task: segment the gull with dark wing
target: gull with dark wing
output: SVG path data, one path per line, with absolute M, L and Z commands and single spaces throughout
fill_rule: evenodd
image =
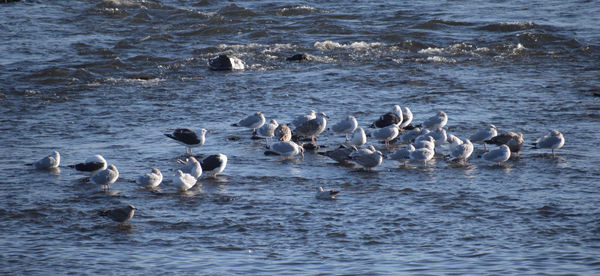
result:
M 493 144 L 499 146 L 503 145 L 507 145 L 510 149 L 511 153 L 518 154 L 522 148 L 524 142 L 522 133 L 518 132 L 507 131 L 500 134 L 490 139 L 485 141 L 486 144 Z
M 203 129 L 200 130 L 200 135 L 197 135 L 193 130 L 185 128 L 179 128 L 174 130 L 173 134 L 163 134 L 186 147 L 186 155 L 192 155 L 192 147 L 198 147 L 202 146 L 205 142 L 205 136 L 208 131 L 209 130 Z
M 337 149 L 324 152 L 318 152 L 318 154 L 326 156 L 336 161 L 341 164 L 347 164 L 351 161 L 350 158 L 350 154 L 358 150 L 356 146 L 352 146 L 340 145 Z
M 132 205 L 126 205 L 128 206 L 107 210 L 99 211 L 99 215 L 107 217 L 113 220 L 122 224 L 130 220 L 134 215 L 134 210 L 136 210 L 136 208 Z
M 201 163 L 202 169 L 207 177 L 215 177 L 219 174 L 223 172 L 227 165 L 228 157 L 224 154 L 218 153 L 220 154 L 217 154 L 211 155 L 203 159 Z
M 107 163 L 103 156 L 99 155 L 94 155 L 94 156 L 87 158 L 83 163 L 79 163 L 75 165 L 69 165 L 69 167 L 74 168 L 79 171 L 81 171 L 90 172 L 92 175 L 107 168 Z
M 562 133 L 557 130 L 551 130 L 549 134 L 542 137 L 538 139 L 537 140 L 534 144 L 534 148 L 541 149 L 546 148 L 550 148 L 552 151 L 552 157 L 556 156 L 555 155 L 555 150 L 558 149 L 562 148 L 565 142 L 565 139 Z

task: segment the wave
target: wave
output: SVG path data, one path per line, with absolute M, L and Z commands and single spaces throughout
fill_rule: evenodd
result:
M 471 26 L 475 25 L 473 23 L 456 21 L 451 21 L 436 19 L 432 20 L 430 20 L 420 24 L 414 26 L 414 28 L 419 29 L 425 29 L 434 30 L 447 27 L 448 26 Z
M 514 32 L 518 31 L 529 30 L 539 28 L 539 26 L 538 25 L 534 23 L 529 21 L 530 22 L 503 22 L 486 25 L 482 27 L 476 29 L 481 30 L 493 32 Z
M 313 7 L 304 5 L 299 5 L 301 6 L 289 6 L 283 7 L 278 10 L 276 14 L 280 16 L 294 16 L 311 14 L 312 13 L 317 12 L 317 9 Z

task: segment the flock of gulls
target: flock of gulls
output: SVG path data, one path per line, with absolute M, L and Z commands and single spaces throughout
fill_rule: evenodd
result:
M 280 124 L 274 119 L 267 121 L 263 113 L 258 112 L 251 114 L 231 125 L 252 130 L 252 139 L 265 139 L 266 148 L 265 155 L 277 155 L 284 159 L 295 158 L 299 155 L 303 158 L 305 151 L 315 152 L 346 165 L 361 165 L 360 170 L 369 170 L 382 164 L 384 158 L 398 162 L 407 167 L 409 162 L 425 165 L 434 158 L 440 158 L 461 165 L 465 165 L 474 152 L 474 144 L 483 145 L 481 159 L 499 165 L 520 153 L 524 143 L 523 134 L 519 132 L 507 131 L 499 133 L 497 128 L 491 124 L 464 139 L 448 132 L 445 127 L 448 122 L 448 115 L 442 110 L 417 125 L 412 125 L 413 115 L 409 108 L 394 105 L 391 111 L 384 114 L 369 126 L 369 133 L 359 126 L 356 117 L 349 115 L 330 127 L 329 131 L 345 136 L 345 141 L 333 150 L 319 151 L 320 147 L 317 143 L 318 136 L 326 131 L 328 117 L 325 113 L 312 110 L 308 113 L 296 117 L 288 124 Z M 204 145 L 209 130 L 202 129 L 198 132 L 185 128 L 180 128 L 164 135 L 185 146 L 186 158 L 177 160 L 180 166 L 172 180 L 179 191 L 185 192 L 197 184 L 200 177 L 214 177 L 221 173 L 227 165 L 227 156 L 221 153 L 209 156 L 200 161 L 193 155 L 192 149 Z M 90 173 L 89 182 L 98 185 L 106 191 L 119 177 L 119 172 L 114 164 L 109 165 L 101 155 L 94 155 L 83 162 L 69 167 Z M 550 149 L 554 158 L 555 151 L 564 145 L 565 139 L 562 133 L 552 129 L 549 134 L 537 139 L 532 148 Z M 135 208 L 132 204 L 122 207 L 100 212 L 100 215 L 106 216 L 122 224 L 133 217 Z M 153 168 L 150 172 L 140 176 L 134 181 L 149 189 L 157 189 L 163 181 L 163 175 L 159 169 Z M 50 169 L 60 167 L 60 154 L 55 150 L 53 153 L 32 164 L 37 169 Z M 315 198 L 320 199 L 335 199 L 339 191 L 325 189 L 317 186 Z M 377 149 L 373 144 L 367 145 L 367 138 L 385 144 Z M 497 146 L 488 150 L 488 144 Z

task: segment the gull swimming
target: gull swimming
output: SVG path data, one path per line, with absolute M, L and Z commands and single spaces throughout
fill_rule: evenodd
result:
M 473 151 L 473 145 L 469 139 L 467 139 L 461 144 L 456 146 L 452 152 L 451 151 L 450 158 L 452 160 L 457 160 L 464 163 L 471 155 Z
M 190 175 L 191 174 L 184 173 L 180 170 L 177 170 L 176 174 L 173 179 L 174 184 L 176 185 L 180 192 L 181 191 L 186 191 L 193 187 L 196 184 L 197 180 L 194 176 Z
M 109 186 L 114 183 L 118 179 L 119 175 L 119 173 L 117 169 L 114 165 L 111 164 L 105 169 L 98 172 L 90 177 L 90 181 L 95 184 L 98 185 L 102 186 L 105 191 L 108 190 Z
M 565 139 L 562 133 L 557 130 L 551 130 L 549 135 L 546 135 L 538 139 L 537 140 L 534 144 L 534 148 L 540 149 L 545 148 L 550 148 L 552 151 L 552 157 L 556 156 L 555 155 L 555 150 L 558 149 L 562 148 L 565 142 Z
M 399 162 L 403 162 L 406 167 L 406 162 L 410 160 L 410 153 L 416 150 L 414 146 L 412 144 L 397 150 L 389 155 L 388 158 Z
M 367 140 L 366 134 L 363 128 L 357 128 L 359 129 L 355 130 L 353 134 L 349 144 L 354 146 L 359 147 L 365 144 L 366 144 Z
M 501 146 L 496 149 L 495 149 L 484 154 L 483 154 L 482 158 L 487 161 L 491 162 L 496 163 L 499 165 L 503 162 L 507 161 L 510 157 L 511 153 L 509 147 L 506 145 L 501 145 Z
M 228 157 L 224 154 L 218 153 L 220 154 L 217 154 L 211 155 L 203 159 L 201 163 L 202 169 L 207 177 L 215 177 L 219 174 L 223 172 L 227 165 Z
M 318 152 L 318 154 L 326 156 L 342 164 L 347 164 L 351 161 L 350 158 L 350 154 L 358 150 L 356 146 L 352 146 L 340 145 L 337 149 L 324 152 Z
M 383 154 L 379 151 L 377 151 L 372 145 L 365 149 L 360 149 L 351 153 L 350 156 L 351 160 L 355 162 L 363 167 L 367 170 L 369 170 L 374 167 L 381 165 L 383 158 Z
M 200 135 L 198 136 L 193 130 L 185 128 L 179 128 L 174 130 L 173 134 L 163 134 L 166 136 L 185 146 L 186 148 L 186 155 L 192 155 L 192 148 L 202 146 L 205 142 L 205 136 L 208 131 L 209 130 L 203 129 L 200 130 Z
M 277 121 L 275 119 L 271 119 L 269 123 L 265 124 L 259 128 L 257 130 L 257 134 L 259 137 L 263 137 L 265 138 L 265 142 L 267 147 L 272 143 L 272 138 L 275 134 L 275 131 L 279 125 Z
M 53 151 L 51 154 L 37 161 L 33 164 L 34 168 L 39 169 L 48 169 L 57 168 L 60 164 L 60 155 L 58 151 Z
M 333 190 L 324 190 L 323 187 L 317 187 L 316 189 L 316 193 L 315 197 L 318 199 L 329 200 L 335 199 L 336 195 L 339 194 L 339 191 Z
M 478 130 L 477 132 L 470 136 L 469 140 L 470 139 L 472 143 L 483 144 L 484 146 L 484 151 L 487 151 L 486 145 L 485 141 L 486 141 L 496 136 L 497 136 L 497 128 L 492 124 L 490 124 L 489 127 L 482 129 Z
M 182 172 L 186 173 L 191 175 L 197 179 L 202 175 L 203 171 L 203 169 L 200 164 L 195 157 L 192 156 L 188 158 L 187 157 L 185 161 L 183 160 L 178 159 L 177 162 L 184 165 L 181 169 Z
M 145 187 L 149 189 L 154 189 L 159 186 L 163 179 L 163 176 L 160 170 L 156 168 L 152 168 L 151 172 L 138 177 L 136 181 L 136 183 Z
M 442 128 L 447 124 L 448 118 L 447 114 L 443 111 L 439 111 L 435 116 L 430 117 L 423 123 L 423 127 L 426 128 L 431 129 L 435 129 Z
M 512 153 L 518 154 L 522 148 L 524 142 L 522 133 L 518 132 L 507 131 L 500 134 L 490 139 L 485 141 L 486 144 L 494 144 L 498 146 L 503 145 L 507 145 Z
M 303 155 L 302 156 L 303 159 L 304 157 L 304 148 L 292 141 L 281 141 L 274 143 L 270 146 L 269 150 L 265 151 L 265 155 L 273 154 L 275 155 L 279 155 L 285 158 L 289 158 L 299 154 Z
M 337 123 L 333 125 L 331 129 L 335 132 L 338 133 L 345 134 L 346 140 L 347 141 L 349 141 L 349 134 L 354 132 L 357 128 L 358 127 L 358 123 L 355 117 L 349 114 L 346 118 Z
M 256 133 L 256 129 L 261 127 L 265 122 L 266 120 L 264 116 L 261 112 L 256 112 L 256 113 L 249 115 L 246 117 L 242 119 L 237 123 L 233 124 L 233 126 L 245 127 L 253 130 L 253 134 Z
M 74 167 L 76 170 L 81 171 L 91 172 L 92 175 L 107 168 L 107 163 L 103 156 L 99 155 L 94 155 L 94 156 L 87 158 L 83 163 L 79 163 L 73 166 L 68 166 L 70 167 Z
M 386 148 L 386 150 L 389 150 L 389 142 L 398 136 L 399 132 L 397 125 L 393 124 L 382 128 L 380 128 L 372 132 L 372 135 L 375 139 L 384 141 Z
M 316 145 L 316 137 L 325 130 L 327 122 L 325 119 L 329 117 L 323 112 L 319 112 L 315 119 L 309 120 L 298 126 L 293 131 L 298 135 L 307 137 L 311 137 L 313 145 Z
M 99 215 L 101 216 L 105 216 L 113 220 L 122 224 L 130 220 L 134 215 L 134 210 L 136 210 L 136 208 L 132 205 L 126 205 L 128 206 L 107 210 L 99 211 Z

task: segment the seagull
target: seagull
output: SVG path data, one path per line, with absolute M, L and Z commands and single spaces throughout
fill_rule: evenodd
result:
M 185 161 L 183 160 L 178 159 L 177 162 L 184 165 L 181 169 L 182 173 L 186 173 L 191 175 L 197 179 L 202 175 L 203 171 L 203 169 L 200 164 L 195 157 L 192 156 L 188 158 L 187 157 Z
M 336 195 L 340 192 L 339 191 L 333 190 L 324 190 L 323 187 L 317 187 L 316 190 L 316 198 L 318 199 L 331 200 L 335 199 Z
M 83 163 L 79 163 L 75 165 L 68 167 L 74 167 L 76 170 L 81 171 L 91 172 L 92 175 L 107 168 L 107 163 L 105 159 L 100 155 L 94 155 L 94 156 L 87 158 Z
M 495 149 L 484 154 L 483 154 L 482 158 L 487 161 L 496 163 L 499 165 L 503 162 L 507 161 L 510 157 L 511 153 L 509 147 L 506 145 L 501 145 L 501 146 L 496 149 Z
M 413 115 L 411 111 L 408 107 L 404 106 L 406 107 L 402 107 L 403 120 L 399 126 L 401 128 L 406 128 L 411 123 L 413 119 Z
M 266 146 L 268 147 L 272 142 L 272 138 L 275 134 L 275 130 L 277 129 L 279 125 L 275 119 L 271 119 L 269 123 L 264 125 L 257 129 L 257 135 L 265 138 Z
M 290 141 L 292 137 L 291 129 L 289 128 L 287 124 L 280 124 L 275 130 L 274 134 L 278 137 L 279 141 Z
M 101 185 L 104 189 L 105 191 L 109 189 L 109 185 L 113 184 L 117 180 L 119 176 L 119 172 L 115 166 L 111 164 L 105 169 L 98 172 L 92 176 L 90 177 L 90 181 L 95 184 L 97 185 Z
M 490 139 L 485 141 L 486 144 L 494 144 L 499 146 L 504 144 L 508 146 L 511 152 L 517 154 L 522 149 L 524 141 L 522 133 L 516 132 L 507 131 L 500 134 Z
M 192 130 L 185 128 L 179 128 L 174 130 L 173 134 L 163 134 L 166 136 L 185 146 L 186 148 L 186 155 L 192 155 L 192 148 L 202 146 L 205 142 L 205 136 L 208 131 L 209 130 L 203 129 L 200 130 L 200 137 Z
M 432 159 L 434 155 L 434 151 L 426 147 L 422 147 L 424 148 L 417 148 L 413 151 L 409 153 L 410 160 L 418 161 L 422 161 L 424 164 L 428 161 Z
M 450 145 L 450 151 L 454 151 L 455 148 L 460 145 L 464 143 L 461 139 L 456 136 L 452 134 L 448 134 L 447 137 L 447 141 Z
M 431 136 L 434 140 L 435 146 L 440 146 L 446 143 L 447 141 L 447 134 L 446 130 L 442 128 L 439 128 L 426 134 L 425 136 Z
M 363 128 L 357 128 L 359 129 L 355 130 L 353 134 L 349 144 L 354 146 L 359 147 L 367 143 L 367 138 L 365 132 Z
M 403 112 L 402 108 L 398 105 L 394 105 L 392 112 L 398 117 L 399 121 L 399 122 L 395 124 L 399 126 L 403 121 Z
M 552 151 L 552 157 L 556 156 L 555 155 L 555 149 L 561 149 L 565 142 L 565 139 L 562 133 L 557 130 L 551 130 L 549 135 L 546 135 L 540 138 L 533 144 L 534 146 L 533 148 L 541 149 L 544 148 L 550 148 Z
M 423 127 L 426 128 L 431 129 L 435 129 L 442 128 L 447 124 L 448 118 L 447 114 L 443 111 L 439 111 L 437 114 L 429 118 L 423 123 Z
M 180 170 L 177 170 L 177 172 L 174 178 L 173 177 L 173 181 L 180 191 L 186 191 L 193 187 L 196 184 L 197 180 L 194 176 L 190 175 L 191 174 L 184 173 Z
M 318 154 L 326 156 L 342 164 L 347 164 L 351 161 L 349 155 L 353 152 L 359 150 L 355 147 L 357 146 L 352 146 L 340 145 L 337 149 L 324 152 L 318 152 Z
M 434 151 L 435 147 L 435 139 L 431 136 L 421 136 L 417 138 L 413 144 L 416 149 L 425 148 L 430 149 L 428 150 Z
M 382 163 L 383 159 L 383 154 L 379 151 L 375 150 L 375 149 L 372 145 L 366 149 L 361 149 L 350 154 L 351 160 L 362 166 L 367 170 L 369 170 L 374 167 L 378 166 Z
M 136 180 L 136 183 L 150 189 L 153 189 L 157 187 L 162 182 L 163 178 L 163 176 L 160 170 L 156 168 L 152 168 L 152 171 L 141 176 Z
M 481 129 L 472 135 L 469 138 L 473 143 L 482 144 L 484 145 L 484 151 L 487 151 L 485 141 L 497 136 L 497 128 L 492 124 L 490 124 L 488 128 Z
M 237 123 L 233 124 L 233 126 L 236 126 L 249 128 L 253 130 L 253 133 L 256 133 L 256 129 L 260 128 L 265 122 L 266 121 L 264 115 L 260 112 L 256 112 L 256 113 L 249 115 L 246 117 L 242 119 Z
M 228 158 L 225 154 L 224 154 L 218 153 L 220 154 L 211 155 L 203 159 L 201 163 L 202 169 L 205 173 L 205 175 L 209 176 L 210 177 L 215 177 L 222 172 L 223 172 L 226 167 Z
M 414 128 L 414 129 L 406 131 L 399 137 L 399 141 L 403 143 L 410 143 L 414 141 L 418 136 L 423 134 L 423 130 L 420 128 L 418 127 Z
M 292 126 L 295 127 L 299 126 L 308 121 L 316 118 L 316 114 L 315 110 L 310 110 L 309 114 L 305 115 L 301 115 L 296 117 L 291 123 Z
M 388 112 L 383 115 L 370 126 L 370 127 L 381 128 L 386 127 L 390 125 L 397 125 L 401 123 L 403 119 L 399 117 L 396 113 L 392 112 Z
M 265 155 L 267 155 L 271 154 L 283 156 L 285 158 L 289 158 L 299 154 L 303 155 L 302 156 L 303 159 L 304 157 L 304 148 L 292 141 L 282 141 L 274 143 L 270 146 L 269 150 L 265 151 Z
M 411 159 L 410 158 L 410 153 L 416 150 L 414 146 L 412 144 L 397 150 L 388 156 L 389 159 L 394 160 L 400 162 L 404 162 L 405 167 L 406 166 L 406 162 Z
M 389 150 L 389 142 L 398 136 L 399 132 L 397 125 L 393 124 L 382 128 L 380 128 L 372 132 L 372 135 L 375 139 L 384 141 L 385 142 L 386 150 Z
M 471 155 L 473 151 L 473 145 L 469 139 L 467 139 L 461 144 L 456 146 L 452 151 L 450 155 L 450 159 L 453 160 L 458 160 L 461 162 L 466 162 L 466 161 Z
M 51 154 L 37 161 L 33 164 L 34 168 L 39 169 L 46 169 L 57 168 L 60 164 L 60 155 L 58 151 L 53 151 Z
M 134 215 L 134 210 L 138 210 L 132 205 L 127 205 L 127 206 L 119 208 L 108 210 L 99 211 L 99 215 L 101 216 L 105 216 L 113 220 L 122 224 L 130 220 Z
M 309 120 L 298 126 L 294 129 L 294 132 L 301 136 L 312 137 L 312 145 L 317 145 L 315 140 L 317 135 L 318 135 L 325 130 L 327 122 L 325 119 L 329 117 L 323 112 L 319 112 L 315 119 Z
M 345 134 L 346 140 L 347 141 L 349 141 L 349 134 L 354 132 L 357 128 L 358 127 L 358 123 L 355 117 L 351 115 L 348 115 L 345 119 L 332 126 L 332 128 L 331 128 L 334 132 L 339 133 Z

